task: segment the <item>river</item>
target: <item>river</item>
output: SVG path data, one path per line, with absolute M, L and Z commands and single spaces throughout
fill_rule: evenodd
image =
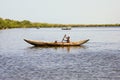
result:
M 40 29 L 32 28 L 20 28 L 12 29 L 0 30 L 0 80 L 120 80 L 120 36 L 119 38 L 120 32 L 120 28 L 118 27 L 91 27 L 87 28 L 73 28 L 70 30 L 61 30 L 61 28 L 38 28 Z M 35 47 L 25 42 L 24 41 L 23 39 L 41 40 L 44 41 L 53 41 L 58 40 L 56 41 L 61 41 L 64 34 L 69 35 L 71 39 L 71 41 L 76 41 L 86 39 L 90 39 L 90 41 L 81 46 L 73 47 Z

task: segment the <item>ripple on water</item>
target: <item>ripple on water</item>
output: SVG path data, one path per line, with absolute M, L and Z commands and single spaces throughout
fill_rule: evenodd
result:
M 113 79 L 119 79 L 120 67 L 120 56 L 119 52 L 108 53 L 110 52 L 108 51 L 104 52 L 104 51 L 102 52 L 97 52 L 99 53 L 93 52 L 85 52 L 74 54 L 58 54 L 47 52 L 49 53 L 34 54 L 32 57 L 32 52 L 30 56 L 29 54 L 31 53 L 25 53 L 25 56 L 21 55 L 23 56 L 0 55 L 0 79 L 5 80 L 26 80 L 70 80 L 79 79 L 77 80 L 87 79 L 91 80 L 102 79 L 106 80 Z
M 11 29 L 0 32 L 0 80 L 119 80 L 120 78 L 120 44 L 119 42 L 120 38 L 118 37 L 120 33 L 118 29 L 109 31 L 107 28 L 105 30 L 96 28 L 93 30 L 91 28 L 82 30 L 80 29 L 73 29 L 69 31 L 67 31 L 71 36 L 72 39 L 75 40 L 90 38 L 90 41 L 84 45 L 80 47 L 33 47 L 23 41 L 23 38 L 33 39 L 40 40 L 48 40 L 53 41 L 53 39 L 56 39 L 61 40 L 61 36 L 62 38 L 65 33 L 66 35 L 66 31 L 58 30 L 54 29 L 54 31 L 51 29 L 46 29 L 42 28 L 44 29 Z M 40 35 L 46 34 L 47 36 L 42 36 Z M 13 36 L 15 34 L 18 36 Z M 80 36 L 81 35 L 85 35 L 84 36 Z M 51 37 L 47 37 L 49 36 L 53 36 Z M 40 36 L 38 36 L 39 33 Z M 112 36 L 107 36 L 110 35 Z M 59 36 L 60 38 L 57 37 Z

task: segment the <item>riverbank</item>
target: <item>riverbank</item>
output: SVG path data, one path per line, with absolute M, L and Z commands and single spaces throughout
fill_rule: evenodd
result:
M 119 22 L 118 24 L 56 24 L 46 23 L 36 22 L 32 22 L 28 20 L 19 21 L 17 20 L 6 19 L 0 18 L 0 30 L 3 29 L 18 28 L 54 28 L 59 27 L 57 28 L 68 27 L 72 27 L 70 28 L 77 27 L 117 27 L 115 26 L 119 27 L 120 26 Z

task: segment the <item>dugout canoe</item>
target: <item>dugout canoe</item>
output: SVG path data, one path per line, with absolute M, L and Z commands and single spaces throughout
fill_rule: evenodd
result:
M 32 40 L 24 39 L 24 41 L 32 45 L 37 46 L 79 46 L 89 41 L 89 39 L 85 40 L 79 40 L 81 41 L 66 43 L 68 42 L 49 42 L 36 40 Z

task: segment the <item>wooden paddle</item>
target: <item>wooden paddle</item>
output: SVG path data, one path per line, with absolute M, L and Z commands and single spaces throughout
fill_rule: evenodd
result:
M 66 36 L 66 34 L 65 34 L 61 42 L 63 42 L 63 41 Z

